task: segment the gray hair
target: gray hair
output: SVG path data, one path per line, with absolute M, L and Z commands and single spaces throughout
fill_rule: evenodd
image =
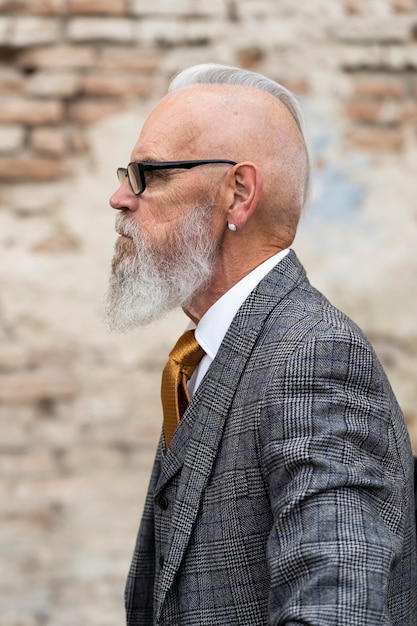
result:
M 303 193 L 303 206 L 307 203 L 310 194 L 312 171 L 312 153 L 303 112 L 295 95 L 283 86 L 261 74 L 239 68 L 216 64 L 199 64 L 181 71 L 171 80 L 168 92 L 172 92 L 176 90 L 198 84 L 224 84 L 245 86 L 262 90 L 267 92 L 281 101 L 291 114 L 301 134 L 305 148 L 307 162 Z

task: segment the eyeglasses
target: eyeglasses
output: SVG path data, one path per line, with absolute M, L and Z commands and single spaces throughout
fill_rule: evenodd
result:
M 121 185 L 127 177 L 134 194 L 139 195 L 144 192 L 146 185 L 145 172 L 155 170 L 178 169 L 190 169 L 201 165 L 212 164 L 225 164 L 236 165 L 236 162 L 228 160 L 220 160 L 216 159 L 212 160 L 202 160 L 180 161 L 154 162 L 132 162 L 128 164 L 127 168 L 117 168 L 117 176 Z

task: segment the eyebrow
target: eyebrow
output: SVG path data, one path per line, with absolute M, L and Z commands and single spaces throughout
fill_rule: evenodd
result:
M 136 158 L 132 161 L 130 162 L 148 163 L 153 162 L 164 162 L 160 158 L 152 156 L 149 155 L 143 156 L 140 158 Z

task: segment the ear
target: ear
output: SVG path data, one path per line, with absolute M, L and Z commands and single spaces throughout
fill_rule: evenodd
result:
M 262 173 L 259 167 L 251 162 L 241 162 L 234 168 L 233 193 L 233 198 L 232 203 L 227 213 L 227 220 L 229 224 L 234 224 L 239 232 L 244 227 L 252 215 L 256 207 L 263 188 L 263 180 Z

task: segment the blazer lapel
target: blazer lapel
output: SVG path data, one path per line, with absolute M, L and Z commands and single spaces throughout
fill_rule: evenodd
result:
M 195 521 L 203 492 L 209 480 L 231 404 L 240 380 L 266 318 L 275 306 L 286 306 L 282 301 L 283 297 L 299 283 L 305 274 L 294 253 L 290 252 L 259 284 L 240 308 L 227 332 L 218 352 L 182 419 L 181 427 L 176 430 L 162 464 L 161 473 L 155 489 L 155 497 L 177 472 L 182 471 L 174 508 L 169 542 L 162 573 L 157 609 L 158 618 L 166 595 L 172 584 L 186 549 Z
M 162 460 L 161 471 L 156 487 L 155 496 L 159 494 L 178 471 L 182 470 L 189 463 L 193 463 L 192 452 L 202 455 L 211 459 L 210 468 L 215 456 L 223 428 L 224 420 L 227 415 L 239 379 L 257 336 L 256 332 L 249 333 L 243 338 L 237 335 L 235 340 L 233 331 L 232 336 L 227 344 L 222 346 L 181 420 L 181 427 L 176 430 L 169 447 Z
M 160 583 L 160 591 L 157 608 L 158 618 L 166 595 L 172 584 L 179 567 L 188 543 L 198 511 L 203 491 L 208 482 L 221 439 L 224 426 L 240 377 L 257 336 L 255 332 L 247 333 L 243 342 L 238 341 L 237 333 L 232 331 L 230 335 L 230 344 L 221 348 L 183 417 L 181 425 L 175 433 L 162 465 L 161 474 L 156 487 L 155 497 L 177 472 L 182 471 L 172 518 L 170 536 Z

